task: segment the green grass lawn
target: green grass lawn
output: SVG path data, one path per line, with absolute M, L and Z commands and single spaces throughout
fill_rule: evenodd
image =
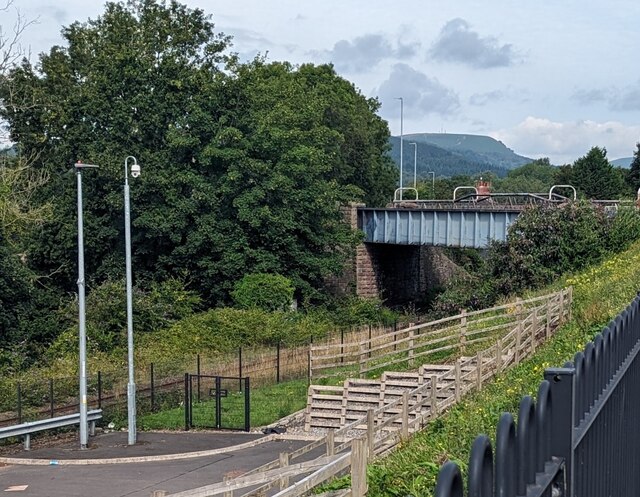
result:
M 254 388 L 250 392 L 250 426 L 254 428 L 270 424 L 287 415 L 304 408 L 306 404 L 307 380 L 303 379 Z M 185 415 L 184 406 L 138 417 L 139 427 L 144 430 L 165 429 L 184 429 L 185 423 Z M 222 398 L 222 422 L 224 427 L 241 429 L 244 425 L 244 393 L 230 391 L 227 397 Z M 200 402 L 194 402 L 193 417 L 194 425 L 202 427 L 212 427 L 214 422 L 214 400 L 204 400 Z

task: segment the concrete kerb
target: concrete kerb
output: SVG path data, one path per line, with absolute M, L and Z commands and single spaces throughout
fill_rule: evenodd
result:
M 112 464 L 142 463 L 189 459 L 217 455 L 249 448 L 279 439 L 277 435 L 268 435 L 259 439 L 227 447 L 200 451 L 172 454 L 168 454 L 148 456 L 125 457 L 115 458 L 91 459 L 35 459 L 4 457 L 0 457 L 0 463 L 8 465 L 63 465 L 68 466 Z
M 207 450 L 190 452 L 149 456 L 124 457 L 118 458 L 86 459 L 49 459 L 43 458 L 35 459 L 4 457 L 0 457 L 0 464 L 9 465 L 17 465 L 48 466 L 52 465 L 69 466 L 139 463 L 181 460 L 212 456 L 242 450 L 273 441 L 297 440 L 306 441 L 315 441 L 321 437 L 311 435 L 279 434 L 270 434 L 259 439 L 231 446 Z

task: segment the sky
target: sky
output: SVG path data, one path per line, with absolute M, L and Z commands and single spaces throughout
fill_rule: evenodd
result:
M 638 63 L 640 3 L 636 0 L 493 0 L 481 2 L 477 0 L 315 0 L 183 0 L 188 5 L 210 14 L 217 30 L 233 37 L 233 49 L 244 61 L 265 53 L 269 61 L 287 60 L 293 63 L 332 63 L 339 74 L 351 82 L 366 96 L 379 98 L 380 112 L 394 135 L 412 133 L 435 132 L 479 134 L 494 137 L 519 154 L 532 158 L 549 157 L 553 164 L 567 164 L 586 154 L 592 146 L 606 147 L 609 159 L 632 156 L 640 137 L 640 67 Z M 0 13 L 0 23 L 6 36 L 19 9 L 24 18 L 37 21 L 24 31 L 21 44 L 32 52 L 32 60 L 55 45 L 64 45 L 60 30 L 73 22 L 96 18 L 104 11 L 104 2 L 89 0 L 14 0 L 10 10 Z

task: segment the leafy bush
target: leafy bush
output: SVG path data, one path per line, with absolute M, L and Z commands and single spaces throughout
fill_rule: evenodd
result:
M 607 227 L 607 247 L 612 253 L 616 253 L 628 248 L 633 241 L 640 239 L 640 212 L 635 208 L 620 208 L 610 220 Z
M 437 314 L 445 315 L 457 312 L 462 308 L 476 309 L 493 305 L 500 297 L 543 286 L 551 282 L 562 274 L 578 270 L 598 262 L 610 250 L 622 250 L 631 240 L 640 236 L 640 219 L 636 213 L 623 213 L 619 219 L 607 217 L 604 210 L 587 202 L 579 202 L 558 206 L 534 206 L 524 211 L 510 228 L 505 242 L 494 242 L 489 249 L 484 266 L 478 270 L 474 278 L 454 281 L 436 299 L 434 307 Z
M 231 293 L 234 304 L 241 309 L 251 309 L 256 308 L 268 311 L 280 311 L 287 310 L 290 306 L 293 300 L 294 287 L 290 279 L 278 274 L 256 273 L 246 275 L 239 281 L 235 285 L 234 289 Z
M 91 290 L 87 297 L 86 312 L 87 347 L 91 351 L 108 351 L 126 345 L 127 336 L 126 289 L 124 280 L 108 280 Z M 134 330 L 136 334 L 152 332 L 166 327 L 192 314 L 199 307 L 200 299 L 194 293 L 185 289 L 183 283 L 173 278 L 159 283 L 152 283 L 148 290 L 133 288 L 133 312 Z M 59 354 L 72 353 L 77 347 L 77 329 L 75 325 L 59 335 L 47 354 L 51 359 Z M 59 312 L 73 323 L 77 315 L 77 302 L 73 301 Z
M 328 314 L 327 319 L 329 319 L 339 326 L 355 326 L 370 323 L 392 324 L 397 318 L 397 314 L 384 306 L 380 299 L 368 299 L 353 296 L 341 300 L 333 305 L 331 309 L 325 310 Z
M 563 273 L 578 270 L 601 260 L 606 251 L 606 220 L 603 210 L 584 201 L 560 206 L 536 206 L 526 210 L 520 215 L 509 231 L 506 242 L 496 244 L 490 249 L 487 264 L 487 279 L 491 280 L 497 295 L 506 295 L 529 288 L 537 288 L 550 282 Z
M 476 310 L 491 307 L 495 302 L 496 297 L 494 289 L 490 281 L 483 281 L 477 278 L 466 278 L 457 280 L 453 283 L 448 285 L 442 293 L 438 294 L 434 301 L 432 309 L 435 318 L 445 317 L 457 314 L 462 310 Z
M 219 308 L 190 316 L 159 332 L 141 338 L 140 346 L 154 356 L 193 354 L 206 351 L 220 353 L 236 350 L 239 346 L 248 346 L 263 345 L 272 346 L 278 343 L 293 345 L 307 343 L 311 337 L 323 337 L 331 328 L 331 324 L 315 316 L 280 311 L 270 312 L 256 308 L 249 309 Z

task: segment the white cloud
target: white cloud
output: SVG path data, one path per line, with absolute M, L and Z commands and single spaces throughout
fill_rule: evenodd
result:
M 406 64 L 400 63 L 394 65 L 391 73 L 388 79 L 382 83 L 377 91 L 378 96 L 382 102 L 391 102 L 398 97 L 403 97 L 404 103 L 405 115 L 409 117 L 422 117 L 429 114 L 449 115 L 456 112 L 460 105 L 459 99 L 456 93 L 442 84 L 438 80 L 414 69 Z
M 515 127 L 510 129 L 503 129 L 489 134 L 493 137 L 500 140 L 520 154 L 534 158 L 549 157 L 552 163 L 559 164 L 571 163 L 588 152 L 592 146 L 606 147 L 608 159 L 632 156 L 640 135 L 640 126 L 628 126 L 617 121 L 597 122 L 588 120 L 584 121 L 555 122 L 548 119 L 529 116 Z
M 516 55 L 511 44 L 500 44 L 494 36 L 481 37 L 477 32 L 471 30 L 470 24 L 465 19 L 458 18 L 448 21 L 442 29 L 438 38 L 432 46 L 429 53 L 435 60 L 460 63 L 483 69 L 497 67 L 504 67 L 513 65 Z
M 336 42 L 332 50 L 318 53 L 317 54 L 333 63 L 339 72 L 356 73 L 367 72 L 383 60 L 388 58 L 403 59 L 410 58 L 416 53 L 419 43 L 406 43 L 401 40 L 397 42 L 395 48 L 386 35 L 376 34 L 366 34 L 355 38 L 351 41 L 344 39 Z

